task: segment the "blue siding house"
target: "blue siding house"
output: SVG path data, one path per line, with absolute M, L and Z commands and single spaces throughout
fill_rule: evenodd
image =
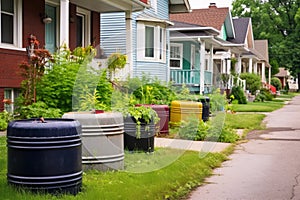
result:
M 168 26 L 173 24 L 169 20 L 169 13 L 187 12 L 191 9 L 188 0 L 150 0 L 148 6 L 144 11 L 129 13 L 131 12 L 105 13 L 101 14 L 100 41 L 100 46 L 107 57 L 112 53 L 119 52 L 127 55 L 128 60 L 125 68 L 116 73 L 115 78 L 121 79 L 126 79 L 128 76 L 133 77 L 140 77 L 144 74 L 148 74 L 152 77 L 156 77 L 163 81 L 169 81 L 170 77 L 169 76 L 169 35 Z

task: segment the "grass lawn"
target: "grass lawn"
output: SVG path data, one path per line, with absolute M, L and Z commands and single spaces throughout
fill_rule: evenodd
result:
M 231 127 L 229 128 L 237 129 L 241 129 L 258 130 L 264 128 L 262 124 L 261 125 L 263 118 L 264 120 L 265 116 L 264 114 L 252 114 L 242 113 L 239 113 L 235 114 L 227 114 L 225 120 L 225 125 Z
M 173 150 L 169 149 L 158 149 L 150 154 L 142 153 L 126 154 L 125 159 L 125 171 L 112 171 L 106 172 L 92 171 L 88 171 L 83 174 L 83 190 L 76 196 L 69 195 L 55 196 L 39 194 L 33 194 L 24 190 L 17 190 L 7 184 L 6 175 L 7 171 L 6 146 L 6 137 L 0 137 L 0 186 L 1 190 L 0 195 L 0 199 L 15 200 L 21 199 L 32 200 L 42 200 L 49 199 L 58 200 L 76 199 L 80 200 L 101 199 L 107 199 L 111 200 L 118 199 L 143 199 L 147 200 L 160 199 L 179 199 L 186 196 L 192 189 L 198 186 L 203 182 L 204 178 L 212 174 L 212 169 L 220 166 L 223 161 L 227 159 L 227 155 L 231 152 L 233 148 L 229 149 L 227 153 L 214 153 L 202 154 L 198 152 Z
M 283 107 L 284 106 L 284 102 L 282 101 L 266 101 L 264 102 L 249 102 L 246 104 L 233 104 L 231 105 L 231 109 L 235 112 L 271 112 L 278 109 Z

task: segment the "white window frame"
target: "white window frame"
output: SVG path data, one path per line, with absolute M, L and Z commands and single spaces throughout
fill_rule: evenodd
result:
M 171 50 L 171 48 L 172 46 L 177 47 L 179 47 L 180 54 L 180 58 L 172 58 L 171 56 L 171 52 L 170 53 L 170 59 L 169 57 L 170 61 L 170 68 L 173 69 L 182 69 L 183 67 L 183 44 L 181 43 L 170 43 L 170 52 Z M 180 60 L 180 67 L 172 67 L 171 64 L 171 60 Z
M 142 22 L 138 22 L 137 25 L 137 60 L 140 61 L 155 62 L 159 62 L 166 63 L 166 28 L 162 26 L 153 24 L 153 23 Z M 145 54 L 145 39 L 146 31 L 145 33 L 146 26 L 150 27 L 154 27 L 154 57 L 146 57 Z M 160 29 L 162 32 L 162 40 L 160 40 Z M 160 58 L 160 56 L 162 52 L 162 56 Z
M 13 29 L 14 27 L 13 36 L 13 44 L 3 43 L 2 44 L 0 39 L 0 49 L 1 48 L 2 48 L 14 50 L 27 50 L 24 48 L 22 48 L 22 37 L 23 33 L 22 24 L 22 0 L 13 0 L 14 2 L 14 6 Z M 1 22 L 1 14 L 0 16 L 0 24 Z M 1 39 L 1 30 L 0 31 L 0 37 Z M 1 25 L 0 28 L 1 29 Z
M 14 112 L 15 107 L 14 104 L 17 97 L 16 95 L 15 97 L 16 91 L 16 89 L 12 88 L 5 88 L 4 91 L 4 98 L 6 99 L 10 99 L 13 102 L 9 105 L 4 105 L 4 110 L 6 110 L 6 111 L 11 113 Z M 9 91 L 10 95 L 10 98 L 8 98 L 6 95 L 5 97 L 6 91 Z M 20 92 L 19 93 L 20 95 Z
M 91 44 L 91 12 L 88 10 L 78 7 L 77 6 L 76 15 L 76 16 L 80 16 L 83 17 L 84 21 L 83 22 L 83 28 L 82 33 L 83 31 L 82 47 L 85 47 Z
M 194 44 L 192 44 L 191 47 L 191 53 L 190 64 L 190 68 L 191 70 L 196 69 L 196 65 L 195 67 L 196 61 L 196 48 Z

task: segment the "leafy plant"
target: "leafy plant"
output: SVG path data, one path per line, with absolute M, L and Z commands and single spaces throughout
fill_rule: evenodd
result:
M 43 102 L 37 102 L 27 106 L 22 106 L 20 109 L 20 118 L 24 119 L 35 118 L 43 117 L 46 118 L 60 118 L 62 115 L 62 113 L 60 109 L 50 108 Z
M 136 125 L 136 137 L 138 140 L 141 136 L 141 124 L 144 123 L 146 124 L 145 129 L 149 128 L 149 124 L 153 121 L 155 125 L 159 120 L 159 118 L 157 114 L 151 107 L 139 106 L 128 107 L 128 114 L 135 119 Z
M 240 78 L 246 80 L 246 89 L 250 91 L 252 93 L 250 94 L 255 94 L 255 92 L 261 88 L 261 80 L 259 76 L 259 75 L 251 73 L 242 73 L 240 76 Z
M 211 112 L 220 111 L 224 110 L 225 108 L 226 103 L 227 105 L 226 99 L 226 95 L 224 94 L 225 95 L 220 94 L 220 89 L 216 89 L 214 90 L 213 90 L 212 94 L 210 94 L 208 95 L 210 99 L 210 108 Z
M 36 87 L 39 82 L 44 74 L 45 68 L 48 64 L 48 62 L 53 62 L 52 56 L 49 52 L 48 50 L 40 48 L 39 46 L 39 42 L 35 36 L 31 34 L 30 34 L 28 38 L 28 43 L 27 50 L 29 61 L 27 62 L 23 62 L 20 66 L 24 79 L 21 84 L 22 92 L 22 102 L 18 102 L 24 105 L 29 105 L 36 101 L 37 91 Z
M 112 54 L 108 57 L 107 63 L 108 71 L 110 76 L 110 80 L 112 79 L 112 75 L 114 74 L 117 69 L 123 69 L 125 67 L 127 60 L 127 56 L 123 54 L 117 52 Z
M 235 100 L 237 100 L 239 104 L 247 104 L 247 100 L 241 87 L 239 86 L 234 86 L 233 88 L 232 86 L 231 95 L 229 96 L 233 95 Z
M 282 84 L 279 78 L 275 77 L 271 78 L 271 85 L 273 85 L 276 89 L 278 91 L 282 89 Z
M 6 130 L 8 123 L 8 122 L 12 120 L 13 118 L 12 114 L 11 114 L 6 111 L 2 111 L 4 112 L 0 112 L 0 131 L 2 131 Z
M 107 106 L 99 101 L 99 100 L 101 97 L 99 93 L 96 89 L 95 89 L 93 93 L 90 93 L 87 88 L 87 92 L 82 94 L 80 98 L 81 98 L 79 109 L 79 111 L 87 111 L 95 109 L 96 110 L 108 110 Z

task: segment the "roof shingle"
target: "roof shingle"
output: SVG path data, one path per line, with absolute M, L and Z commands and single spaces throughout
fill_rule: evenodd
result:
M 215 6 L 210 6 L 209 8 L 205 9 L 193 9 L 191 13 L 185 13 L 171 14 L 170 16 L 170 20 L 173 21 L 177 21 L 198 25 L 203 26 L 212 27 L 220 31 L 224 23 L 226 18 L 229 13 L 229 8 L 227 7 L 222 8 L 218 8 Z

